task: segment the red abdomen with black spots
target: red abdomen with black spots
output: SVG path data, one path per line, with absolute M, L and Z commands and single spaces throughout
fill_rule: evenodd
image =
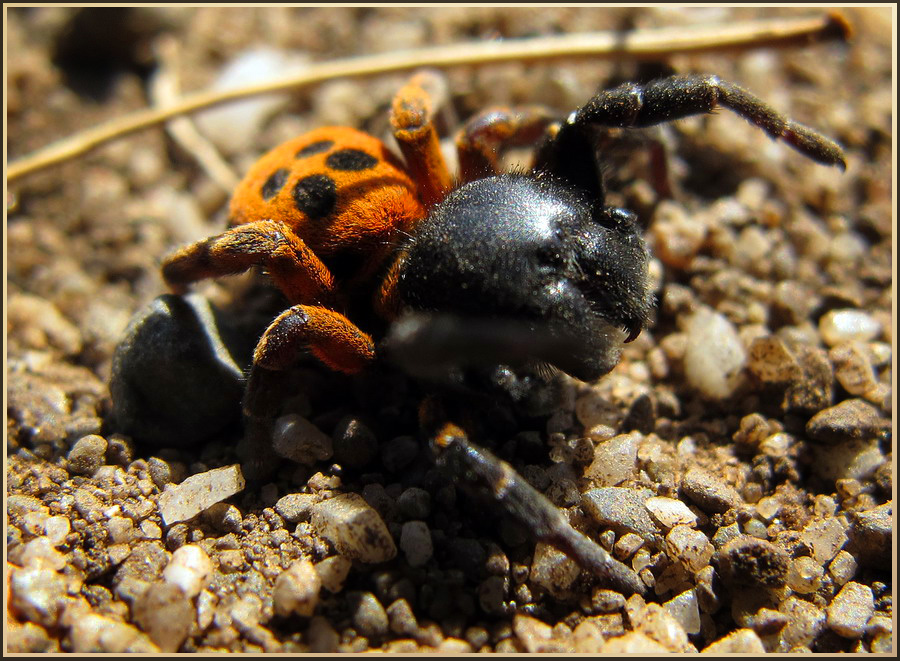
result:
M 416 188 L 399 159 L 378 139 L 354 129 L 343 127 L 325 127 L 310 132 L 277 147 L 259 159 L 236 189 L 230 205 L 230 221 L 232 226 L 268 219 L 284 222 L 327 264 L 331 262 L 338 278 L 368 275 L 390 255 L 399 236 L 408 231 L 425 213 L 416 193 Z

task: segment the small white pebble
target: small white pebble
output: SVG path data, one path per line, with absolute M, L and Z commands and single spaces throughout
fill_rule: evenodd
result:
M 691 589 L 683 592 L 663 604 L 664 607 L 673 618 L 679 623 L 686 633 L 691 634 L 695 634 L 699 632 L 701 627 L 699 607 L 695 589 Z
M 827 626 L 834 632 L 843 637 L 855 639 L 861 638 L 865 632 L 867 623 L 874 613 L 874 600 L 872 590 L 867 586 L 851 581 L 846 584 L 836 595 L 827 609 Z
M 349 493 L 340 495 L 315 504 L 311 509 L 311 523 L 314 530 L 329 541 L 341 554 L 360 561 L 370 563 L 384 562 L 392 559 L 396 556 L 397 548 L 381 516 L 359 494 Z
M 202 589 L 204 580 L 213 570 L 213 563 L 205 551 L 198 545 L 188 544 L 180 547 L 174 552 L 171 559 L 162 574 L 164 581 L 179 586 L 188 598 L 192 598 L 198 595 Z
M 276 579 L 273 594 L 273 604 L 277 614 L 284 617 L 294 613 L 307 618 L 312 615 L 318 602 L 322 582 L 318 572 L 310 561 L 306 559 L 302 559 L 295 562 Z
M 63 544 L 71 530 L 71 525 L 68 517 L 59 515 L 48 517 L 44 523 L 44 528 L 46 536 L 53 545 L 55 547 Z
M 685 328 L 687 336 L 684 360 L 685 374 L 689 383 L 707 397 L 715 400 L 724 399 L 731 395 L 741 382 L 746 361 L 746 353 L 737 331 L 732 323 L 722 315 L 708 308 L 700 308 L 686 321 Z
M 835 557 L 828 566 L 828 570 L 836 584 L 841 586 L 847 583 L 855 575 L 857 568 L 857 563 L 854 557 L 846 551 L 841 550 Z
M 697 524 L 697 515 L 693 512 L 681 501 L 676 499 L 664 497 L 652 497 L 645 500 L 645 505 L 650 513 L 651 517 L 662 527 L 667 530 L 679 524 L 683 525 L 694 526 Z
M 321 581 L 323 587 L 333 593 L 337 593 L 342 590 L 347 577 L 352 566 L 352 562 L 349 558 L 340 555 L 336 555 L 325 559 L 315 565 L 316 570 L 319 574 Z
M 245 481 L 238 464 L 234 464 L 190 476 L 178 485 L 168 484 L 158 500 L 160 513 L 166 525 L 188 520 L 213 505 L 241 491 L 245 486 Z M 146 480 L 152 488 L 152 482 Z
M 809 594 L 814 592 L 821 586 L 821 582 L 824 572 L 822 566 L 812 558 L 808 556 L 802 556 L 792 560 L 789 567 L 787 577 L 787 583 L 794 591 L 800 594 Z
M 687 569 L 694 572 L 699 571 L 709 564 L 710 559 L 714 552 L 714 548 L 704 533 L 693 529 L 685 525 L 677 525 L 670 530 L 665 539 L 665 548 L 668 555 L 679 562 Z
M 126 517 L 122 517 L 114 516 L 108 520 L 106 526 L 109 533 L 111 544 L 128 543 L 134 538 L 134 525 L 132 520 Z
M 66 559 L 64 555 L 55 549 L 51 540 L 44 536 L 33 539 L 26 543 L 20 559 L 26 567 L 45 568 L 55 570 L 62 570 L 66 565 Z
M 831 310 L 822 317 L 819 323 L 819 329 L 823 339 L 828 346 L 835 346 L 843 342 L 854 340 L 866 342 L 874 340 L 881 334 L 882 326 L 877 320 L 865 312 L 854 309 L 841 309 L 839 310 Z

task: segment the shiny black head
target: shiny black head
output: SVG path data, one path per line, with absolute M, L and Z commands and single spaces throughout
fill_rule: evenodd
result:
M 622 342 L 635 338 L 647 323 L 652 302 L 648 284 L 648 253 L 632 213 L 608 207 L 571 186 L 543 175 L 501 175 L 471 182 L 450 193 L 417 228 L 402 258 L 397 291 L 406 310 L 448 314 L 477 323 L 493 320 L 503 325 L 519 324 L 565 343 L 565 352 L 538 347 L 529 359 L 551 363 L 566 373 L 585 380 L 595 380 L 612 369 L 618 361 Z

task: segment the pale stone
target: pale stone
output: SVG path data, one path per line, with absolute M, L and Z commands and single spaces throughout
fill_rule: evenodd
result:
M 158 506 L 165 525 L 169 526 L 175 523 L 188 520 L 215 504 L 243 490 L 246 484 L 239 465 L 235 464 L 191 476 L 178 485 L 168 485 L 159 498 Z

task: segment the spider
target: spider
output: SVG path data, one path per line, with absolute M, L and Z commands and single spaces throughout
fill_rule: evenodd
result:
M 261 268 L 292 305 L 270 323 L 256 345 L 244 398 L 244 413 L 250 421 L 269 417 L 274 379 L 308 353 L 332 370 L 355 375 L 388 358 L 418 376 L 470 386 L 472 373 L 487 374 L 486 382 L 517 388 L 516 368 L 538 365 L 538 375 L 557 370 L 587 382 L 598 379 L 616 366 L 624 343 L 634 340 L 647 325 L 654 302 L 648 278 L 649 255 L 634 213 L 607 205 L 597 163 L 595 132 L 598 127 L 647 127 L 726 107 L 818 163 L 846 167 L 840 147 L 811 129 L 786 118 L 742 88 L 711 75 L 681 75 L 602 91 L 563 120 L 541 107 L 491 108 L 468 120 L 455 137 L 461 171 L 456 182 L 445 163 L 433 121 L 444 83 L 439 73 L 418 72 L 394 97 L 390 122 L 403 158 L 398 158 L 382 141 L 349 127 L 324 127 L 287 142 L 260 158 L 236 189 L 230 207 L 230 229 L 181 249 L 164 260 L 162 274 L 175 294 L 199 280 Z M 422 407 L 436 454 L 470 489 L 488 494 L 543 541 L 554 546 L 625 593 L 643 592 L 645 587 L 634 572 L 570 525 L 562 513 L 504 462 L 472 442 L 460 424 L 444 418 L 438 405 Z M 531 171 L 501 174 L 498 155 L 503 147 L 536 144 Z

